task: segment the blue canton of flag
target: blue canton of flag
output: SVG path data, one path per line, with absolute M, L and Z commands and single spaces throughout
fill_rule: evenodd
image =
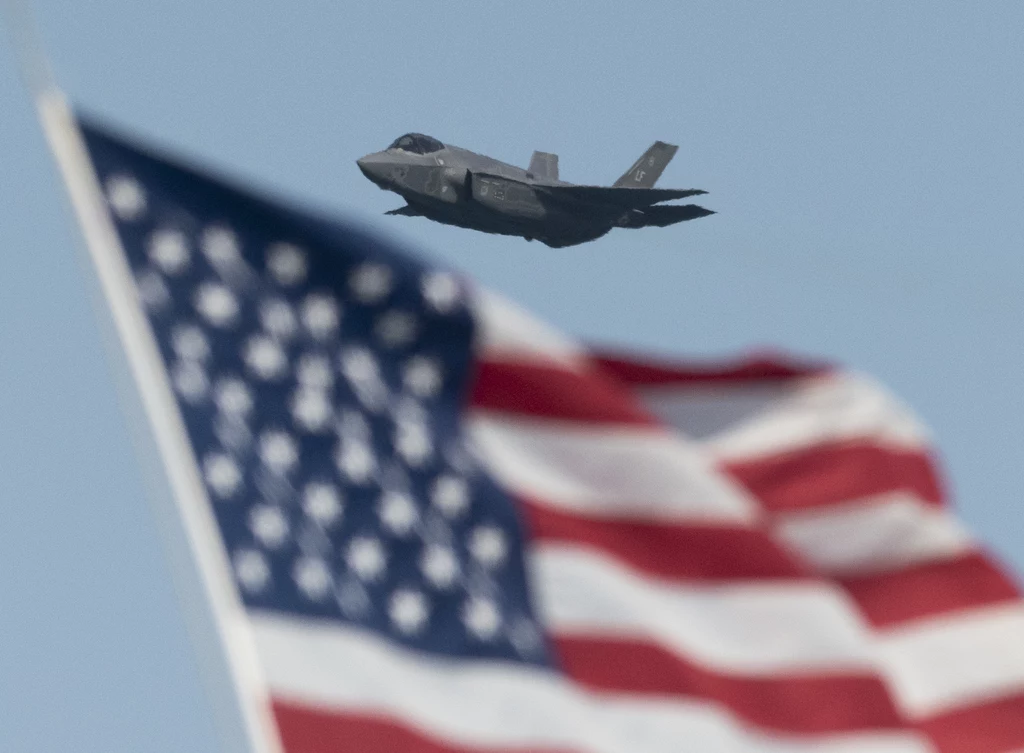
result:
M 464 658 L 485 657 L 548 665 L 548 645 L 534 614 L 524 572 L 523 532 L 511 499 L 482 470 L 464 440 L 459 420 L 473 365 L 474 322 L 463 283 L 450 272 L 431 268 L 350 228 L 283 207 L 137 149 L 86 121 L 83 133 L 169 374 L 246 608 L 348 623 L 423 651 Z

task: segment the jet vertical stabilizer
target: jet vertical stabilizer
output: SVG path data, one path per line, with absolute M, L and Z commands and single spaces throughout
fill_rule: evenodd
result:
M 634 163 L 632 167 L 613 184 L 614 187 L 653 187 L 665 168 L 675 155 L 678 147 L 658 140 Z
M 528 171 L 535 179 L 541 180 L 558 181 L 558 155 L 554 154 L 535 151 L 532 156 Z

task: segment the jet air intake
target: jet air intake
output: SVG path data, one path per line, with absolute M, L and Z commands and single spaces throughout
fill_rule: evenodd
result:
M 468 169 L 457 167 L 446 167 L 441 172 L 439 198 L 448 203 L 456 203 L 466 200 L 470 193 L 470 175 Z

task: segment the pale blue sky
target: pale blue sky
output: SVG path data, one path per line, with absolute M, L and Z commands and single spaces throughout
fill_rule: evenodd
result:
M 586 339 L 699 358 L 770 346 L 837 360 L 885 381 L 932 426 L 961 515 L 1005 559 L 1024 572 L 1024 357 L 1019 334 L 1024 316 L 1024 3 L 828 3 L 538 2 L 352 3 L 36 2 L 40 25 L 61 83 L 79 103 L 141 134 L 297 198 L 369 223 L 461 268 L 564 329 Z M 60 189 L 6 45 L 0 51 L 0 542 L 0 749 L 12 751 L 215 751 L 218 745 L 115 392 Z M 524 166 L 534 148 L 559 153 L 566 180 L 611 182 L 655 138 L 681 145 L 663 185 L 707 188 L 715 217 L 662 230 L 617 231 L 592 244 L 562 250 L 381 214 L 401 202 L 364 181 L 352 160 L 413 129 Z

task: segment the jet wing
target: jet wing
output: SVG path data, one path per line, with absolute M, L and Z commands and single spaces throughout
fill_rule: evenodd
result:
M 422 216 L 422 213 L 414 207 L 410 205 L 407 205 L 385 212 L 385 215 L 412 216 Z
M 641 209 L 665 201 L 706 194 L 704 190 L 692 189 L 640 188 L 567 185 L 542 185 L 534 187 L 546 196 L 571 203 L 587 203 L 613 205 L 628 209 Z

